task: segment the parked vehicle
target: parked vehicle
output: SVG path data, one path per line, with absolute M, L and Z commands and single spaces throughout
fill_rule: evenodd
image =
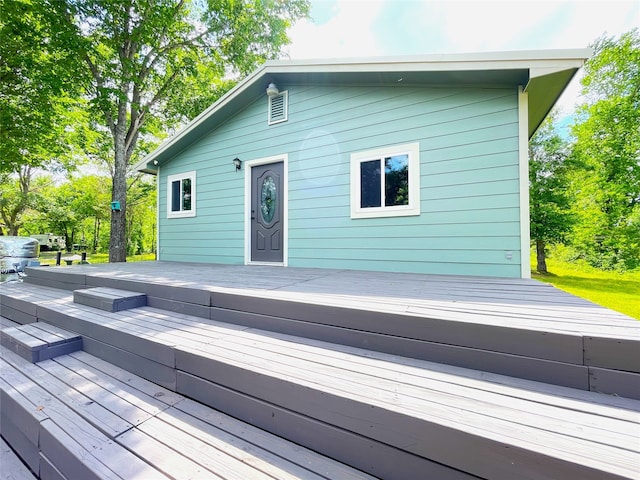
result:
M 30 237 L 35 239 L 39 242 L 41 251 L 64 250 L 66 246 L 65 238 L 62 236 L 57 236 L 50 233 L 46 234 L 41 234 L 31 235 Z

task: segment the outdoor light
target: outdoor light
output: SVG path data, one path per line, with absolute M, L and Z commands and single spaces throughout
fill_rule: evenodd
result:
M 241 170 L 242 161 L 238 158 L 237 157 L 233 159 L 234 166 L 235 164 L 236 171 Z
M 279 93 L 279 91 L 277 87 L 274 83 L 270 83 L 267 88 L 266 91 L 268 97 L 274 97 L 278 95 Z

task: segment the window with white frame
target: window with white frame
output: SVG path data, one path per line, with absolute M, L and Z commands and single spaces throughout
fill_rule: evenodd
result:
M 192 217 L 196 215 L 196 182 L 196 171 L 168 176 L 167 195 L 167 218 Z
M 406 144 L 380 148 L 351 154 L 351 218 L 365 218 L 420 215 L 420 169 L 419 142 Z

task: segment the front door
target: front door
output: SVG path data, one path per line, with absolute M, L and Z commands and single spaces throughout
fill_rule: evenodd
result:
M 259 165 L 251 168 L 251 261 L 258 262 L 266 262 L 283 263 L 283 194 L 282 190 L 283 184 L 284 162 L 278 162 L 263 165 Z

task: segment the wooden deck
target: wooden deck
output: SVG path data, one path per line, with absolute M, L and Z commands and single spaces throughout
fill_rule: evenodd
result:
M 49 448 L 80 471 L 93 465 L 70 461 L 99 438 L 113 439 L 117 455 L 133 455 L 145 465 L 173 478 L 189 478 L 204 472 L 224 478 L 262 478 L 210 460 L 218 455 L 198 453 L 213 443 L 192 428 L 200 425 L 208 435 L 228 415 L 242 422 L 231 444 L 259 442 L 253 438 L 287 438 L 287 450 L 257 455 L 266 470 L 287 472 L 275 478 L 314 478 L 296 452 L 328 458 L 341 473 L 312 471 L 324 478 L 365 478 L 366 474 L 385 479 L 427 478 L 450 479 L 635 479 L 640 477 L 640 409 L 639 390 L 638 322 L 535 282 L 257 267 L 233 267 L 153 263 L 30 269 L 28 283 L 0 285 L 0 314 L 18 323 L 45 322 L 82 335 L 84 351 L 33 364 L 3 350 L 0 391 L 15 400 L 3 403 L 2 435 L 9 431 L 19 446 L 31 437 L 6 420 L 7 405 L 37 404 L 41 389 L 98 432 L 77 445 L 51 443 L 51 438 L 65 438 L 39 409 L 31 412 Z M 105 287 L 145 293 L 148 305 L 119 312 L 75 303 L 73 290 Z M 60 468 L 41 448 L 36 455 L 40 468 Z M 145 385 L 144 402 L 131 393 L 131 382 Z M 107 466 L 111 456 L 89 450 L 90 457 Z M 591 391 L 602 385 L 615 390 L 616 396 Z M 145 406 L 151 399 L 164 405 L 153 410 Z M 17 386 L 29 385 L 28 394 Z
M 95 478 L 126 479 L 200 478 L 221 478 L 238 480 L 266 478 L 297 479 L 367 479 L 372 477 L 190 400 L 83 352 L 79 352 L 32 364 L 12 352 L 4 351 L 0 363 L 0 381 L 3 397 L 2 409 L 3 415 L 2 432 L 26 460 L 30 468 L 44 478 L 90 479 Z M 2 470 L 11 468 L 4 478 L 34 478 L 27 469 L 13 458 L 11 464 L 3 464 Z
M 640 322 L 533 280 L 459 277 L 255 266 L 232 266 L 153 262 L 129 264 L 80 265 L 69 268 L 29 269 L 28 283 L 75 290 L 90 287 L 106 287 L 146 293 L 149 306 L 171 311 L 325 341 L 576 388 L 640 398 Z

